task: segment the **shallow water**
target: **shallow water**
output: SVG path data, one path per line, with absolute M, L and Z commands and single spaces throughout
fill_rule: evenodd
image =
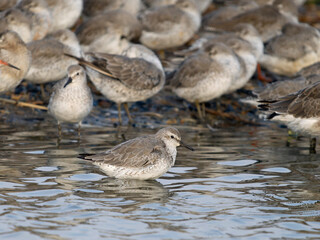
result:
M 101 152 L 127 139 L 141 135 L 154 133 L 156 129 L 133 128 L 120 130 L 110 127 L 100 127 L 87 125 L 83 128 L 81 140 L 77 140 L 76 130 L 64 128 L 62 141 L 57 145 L 57 130 L 53 121 L 44 121 L 38 123 L 12 126 L 4 123 L 0 125 L 0 206 L 0 239 L 172 239 L 266 239 L 282 237 L 288 239 L 320 238 L 319 172 L 320 166 L 320 159 L 318 154 L 309 154 L 308 139 L 297 140 L 287 136 L 287 130 L 272 124 L 259 127 L 245 127 L 210 130 L 200 126 L 180 127 L 184 141 L 196 148 L 195 153 L 179 147 L 176 164 L 169 172 L 156 181 L 129 181 L 117 180 L 107 177 L 89 162 L 76 158 L 77 154 L 85 152 Z

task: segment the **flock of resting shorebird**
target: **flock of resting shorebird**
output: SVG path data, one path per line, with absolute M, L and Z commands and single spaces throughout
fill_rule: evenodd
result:
M 267 118 L 282 122 L 299 133 L 314 137 L 320 133 L 320 54 L 320 34 L 318 28 L 298 21 L 298 9 L 304 4 L 304 0 L 231 0 L 219 5 L 210 0 L 27 0 L 1 0 L 0 8 L 0 93 L 4 93 L 15 89 L 23 79 L 34 84 L 42 84 L 59 81 L 54 85 L 48 107 L 48 111 L 58 122 L 60 135 L 62 122 L 81 123 L 93 108 L 93 99 L 91 91 L 87 84 L 87 76 L 101 94 L 118 105 L 119 120 L 121 124 L 121 105 L 123 105 L 130 122 L 132 122 L 128 106 L 130 102 L 144 101 L 161 91 L 165 86 L 179 97 L 196 105 L 200 121 L 205 119 L 205 103 L 244 87 L 260 66 L 269 71 L 282 76 L 286 76 L 285 80 L 274 82 L 254 91 L 257 98 L 252 101 L 262 110 L 267 111 Z M 100 166 L 108 175 L 120 178 L 154 179 L 162 175 L 174 164 L 177 146 L 184 145 L 178 130 L 172 127 L 159 130 L 155 135 L 137 138 L 121 144 L 102 154 L 82 157 Z M 158 56 L 164 56 L 169 48 L 173 54 L 161 60 Z M 315 141 L 312 137 L 311 148 L 315 148 Z

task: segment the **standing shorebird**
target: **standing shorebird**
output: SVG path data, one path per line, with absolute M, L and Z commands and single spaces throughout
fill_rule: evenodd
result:
M 26 45 L 19 36 L 18 34 L 12 31 L 6 31 L 0 34 L 0 58 L 1 60 L 14 65 L 18 70 L 13 68 L 9 68 L 3 64 L 0 71 L 1 75 L 0 86 L 0 94 L 7 91 L 12 90 L 17 86 L 18 86 L 26 74 L 29 69 L 31 60 L 31 55 Z
M 93 106 L 93 100 L 90 88 L 87 85 L 86 73 L 82 67 L 78 65 L 73 65 L 68 68 L 68 77 L 58 82 L 54 85 L 53 92 L 50 99 L 48 107 L 48 111 L 58 122 L 59 137 L 61 137 L 61 122 L 78 123 L 78 134 L 80 137 L 80 129 L 82 120 L 90 113 Z
M 150 180 L 158 178 L 168 171 L 175 163 L 177 152 L 177 146 L 183 146 L 192 151 L 194 149 L 185 144 L 181 140 L 181 136 L 178 130 L 173 127 L 167 127 L 158 131 L 156 134 L 147 136 L 139 137 L 122 143 L 103 153 L 94 155 L 87 154 L 83 154 L 79 156 L 81 159 L 92 161 L 95 165 L 99 166 L 101 170 L 109 176 L 121 179 L 127 179 Z
M 219 97 L 226 93 L 229 89 L 231 84 L 237 76 L 241 70 L 241 66 L 235 53 L 227 46 L 222 43 L 212 43 L 212 45 L 207 46 L 206 49 L 197 52 L 189 57 L 179 66 L 170 82 L 170 87 L 174 93 L 190 102 L 195 103 L 198 111 L 199 118 L 202 119 L 205 113 L 203 103 Z M 200 104 L 202 104 L 202 108 L 201 110 Z
M 260 109 L 261 110 L 273 112 L 268 118 L 271 119 L 276 118 L 284 123 L 291 129 L 295 132 L 305 135 L 310 136 L 310 151 L 313 152 L 315 151 L 316 143 L 316 136 L 319 136 L 320 132 L 320 100 L 319 102 L 320 96 L 320 82 L 316 82 L 316 83 L 301 90 L 295 93 L 290 94 L 281 98 L 277 100 L 265 101 L 260 101 L 264 104 L 259 105 Z
M 118 109 L 118 115 L 120 124 L 122 123 L 121 112 L 121 105 L 123 104 L 126 112 L 128 116 L 129 122 L 134 122 L 133 121 L 130 115 L 127 103 L 132 102 L 143 101 L 153 96 L 163 88 L 165 81 L 163 69 L 159 69 L 158 62 L 153 62 L 149 59 L 144 59 L 139 57 L 131 58 L 124 56 L 99 53 L 88 53 L 84 56 L 87 60 L 74 57 L 75 56 L 67 55 L 77 59 L 79 63 L 86 66 L 87 73 L 95 86 L 105 97 L 114 102 L 117 103 Z

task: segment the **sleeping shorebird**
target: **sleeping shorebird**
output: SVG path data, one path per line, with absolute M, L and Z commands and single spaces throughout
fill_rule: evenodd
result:
M 78 61 L 74 59 L 68 57 L 63 54 L 67 53 L 79 57 L 80 57 L 80 48 L 79 43 L 74 33 L 69 30 L 65 29 L 54 33 L 48 36 L 44 39 L 32 42 L 27 45 L 32 55 L 32 62 L 29 70 L 25 78 L 28 81 L 38 84 L 42 84 L 54 81 L 60 80 L 66 76 L 68 67 L 78 63 Z
M 128 45 L 130 40 L 134 39 L 138 39 L 141 35 L 142 27 L 139 21 L 131 14 L 123 10 L 114 10 L 106 13 L 95 16 L 89 19 L 80 25 L 76 30 L 76 34 L 79 40 L 81 47 L 84 52 L 100 52 L 112 54 L 120 54 Z
M 203 119 L 204 113 L 204 105 L 203 103 L 219 97 L 226 93 L 229 89 L 230 85 L 241 69 L 240 63 L 235 53 L 227 46 L 222 43 L 214 43 L 206 47 L 208 48 L 200 51 L 199 51 L 185 59 L 175 72 L 169 84 L 172 91 L 180 97 L 186 99 L 188 102 L 195 103 L 197 108 L 198 114 L 200 119 Z M 203 105 L 201 110 L 200 103 Z
M 203 17 L 202 22 L 203 26 L 209 26 L 218 22 L 221 22 L 232 19 L 232 18 L 245 12 L 253 9 L 259 7 L 259 6 L 255 1 L 249 0 L 239 0 L 237 1 L 233 1 L 233 3 L 219 8 L 208 13 Z
M 143 26 L 142 34 L 140 38 L 140 42 L 146 46 L 152 49 L 156 50 L 160 50 L 177 47 L 181 46 L 191 39 L 195 32 L 199 29 L 201 20 L 200 14 L 197 8 L 193 2 L 189 0 L 178 0 L 175 4 L 161 7 L 153 9 L 147 10 L 139 16 L 139 18 Z
M 320 59 L 320 34 L 319 30 L 313 27 L 306 24 L 294 24 L 290 23 L 285 25 L 282 30 L 282 34 L 274 38 L 266 45 L 264 54 L 259 61 L 261 65 L 270 71 L 276 73 L 280 75 L 288 76 L 292 76 L 294 75 L 303 68 L 319 61 Z
M 93 162 L 93 164 L 97 166 L 106 174 L 111 177 L 122 179 L 127 179 L 150 180 L 158 178 L 168 171 L 175 163 L 177 152 L 177 147 L 182 146 L 193 151 L 193 149 L 181 141 L 181 136 L 178 130 L 173 127 L 167 127 L 159 130 L 156 134 L 135 138 L 120 144 L 105 152 L 100 154 L 82 154 L 78 157 Z
M 216 29 L 229 30 L 233 28 L 236 24 L 243 23 L 248 23 L 253 25 L 259 33 L 263 42 L 267 42 L 267 41 L 281 33 L 281 29 L 286 23 L 293 22 L 297 22 L 297 9 L 295 5 L 289 0 L 277 0 L 271 5 L 267 5 L 247 11 L 232 18 L 228 20 L 209 23 L 203 27 L 205 28 Z

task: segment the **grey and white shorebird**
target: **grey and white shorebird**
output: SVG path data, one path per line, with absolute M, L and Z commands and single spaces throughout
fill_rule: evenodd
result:
M 26 74 L 29 69 L 31 61 L 31 55 L 29 50 L 28 50 L 26 45 L 16 32 L 10 31 L 5 31 L 0 34 L 0 59 L 5 62 L 12 64 L 19 69 L 15 69 L 11 67 L 6 66 L 2 64 L 0 72 L 1 76 L 0 85 L 0 93 L 4 93 L 4 92 L 12 90 L 17 86 L 18 86 Z
M 237 72 L 231 84 L 227 93 L 231 93 L 241 88 L 250 80 L 254 73 L 256 69 L 258 59 L 262 56 L 263 46 L 262 40 L 258 36 L 256 30 L 249 25 L 245 24 L 246 25 L 242 24 L 236 27 L 240 29 L 233 33 L 228 33 L 222 34 L 206 39 L 206 43 L 204 41 L 203 48 L 211 49 L 207 47 L 214 43 L 223 43 L 227 46 L 231 48 L 236 54 L 240 63 L 241 67 Z M 243 39 L 248 39 L 248 41 Z M 250 34 L 250 30 L 252 31 Z
M 140 42 L 151 49 L 160 50 L 172 48 L 181 46 L 188 42 L 200 27 L 201 19 L 200 14 L 197 8 L 194 3 L 190 0 L 178 0 L 175 4 L 147 10 L 139 16 L 139 18 L 143 26 L 142 34 L 140 38 Z
M 127 103 L 132 102 L 143 101 L 157 94 L 164 87 L 165 79 L 163 69 L 159 67 L 159 60 L 153 58 L 145 59 L 138 56 L 133 58 L 130 58 L 125 56 L 100 53 L 85 53 L 85 59 L 76 58 L 80 64 L 85 65 L 90 79 L 98 90 L 108 99 L 116 103 L 118 107 L 118 115 L 120 124 L 122 123 L 121 112 L 121 105 L 123 104 L 126 112 L 128 116 L 129 122 L 134 122 L 130 115 L 128 105 Z M 75 58 L 74 56 L 68 55 L 73 58 Z
M 319 136 L 320 132 L 320 83 L 319 81 L 314 84 L 303 89 L 295 93 L 290 94 L 277 100 L 267 101 L 262 101 L 261 106 L 259 104 L 260 110 L 265 110 L 273 112 L 269 117 L 270 120 L 276 117 L 286 124 L 289 128 L 298 133 L 312 137 L 311 138 L 310 145 L 310 149 L 314 151 L 316 140 L 314 137 Z
M 71 0 L 73 1 L 67 0 L 45 0 L 48 6 L 51 11 L 52 17 L 52 24 L 51 24 L 49 32 L 53 32 L 69 28 L 73 26 L 79 18 L 81 14 L 83 7 L 83 0 Z
M 190 56 L 183 62 L 181 64 L 175 72 L 172 79 L 170 81 L 169 86 L 175 94 L 182 98 L 186 99 L 188 102 L 195 103 L 197 108 L 198 114 L 200 119 L 203 119 L 204 113 L 204 105 L 203 103 L 219 97 L 228 92 L 230 86 L 241 70 L 241 66 L 237 56 L 232 49 L 222 43 L 218 42 L 208 46 L 207 49 L 201 50 Z M 201 110 L 200 103 L 203 105 Z
M 245 23 L 252 24 L 256 29 L 259 33 L 263 42 L 267 42 L 272 38 L 280 34 L 282 28 L 286 23 L 293 22 L 297 22 L 297 9 L 295 5 L 289 0 L 276 0 L 272 6 L 268 5 L 263 6 L 247 11 L 232 18 L 228 20 L 223 21 L 211 22 L 204 25 L 205 28 L 216 29 L 228 30 L 232 28 L 237 24 L 241 23 Z
M 259 61 L 261 65 L 270 71 L 280 75 L 289 76 L 293 76 L 304 67 L 314 64 L 320 60 L 320 34 L 319 30 L 313 27 L 306 24 L 295 24 L 289 23 L 284 26 L 282 30 L 282 34 L 274 38 L 267 44 L 265 48 L 265 52 Z
M 120 54 L 128 45 L 130 40 L 139 38 L 141 34 L 142 30 L 142 26 L 135 16 L 123 10 L 113 10 L 88 19 L 88 20 L 83 23 L 76 29 L 76 33 L 80 43 L 81 47 L 84 52 L 100 52 L 112 54 Z
M 253 90 L 253 94 L 257 97 L 252 97 L 245 99 L 240 100 L 247 103 L 256 106 L 260 105 L 259 101 L 268 101 L 277 100 L 290 94 L 294 93 L 311 85 L 315 83 L 320 80 L 320 62 L 314 64 L 304 68 L 301 70 L 292 78 L 276 81 L 261 87 L 259 87 Z M 278 120 L 279 117 L 277 116 L 274 120 Z
M 68 68 L 68 77 L 56 83 L 53 88 L 53 92 L 50 99 L 48 106 L 48 113 L 56 119 L 58 123 L 59 137 L 61 136 L 61 122 L 78 123 L 78 133 L 80 136 L 80 129 L 82 120 L 89 115 L 93 106 L 93 99 L 92 94 L 90 89 L 87 85 L 87 80 L 85 70 L 81 66 L 77 65 L 73 65 Z
M 203 31 L 198 34 L 202 37 L 197 40 L 187 49 L 180 51 L 175 52 L 175 53 L 184 55 L 198 50 L 204 47 L 212 42 L 223 42 L 228 39 L 238 37 L 250 43 L 254 51 L 254 54 L 257 60 L 259 60 L 263 53 L 264 46 L 261 38 L 259 32 L 250 24 L 242 23 L 237 24 L 227 31 L 222 30 L 220 31 Z
M 251 44 L 248 42 L 240 38 L 229 38 L 231 39 L 227 39 L 224 43 L 228 46 L 239 56 L 241 65 L 241 69 L 238 73 L 238 74 L 233 80 L 231 84 L 227 93 L 231 93 L 245 86 L 246 83 L 250 80 L 254 73 L 256 69 L 257 63 L 257 56 L 255 55 L 255 51 Z
M 60 30 L 48 36 L 44 39 L 31 42 L 27 46 L 30 51 L 32 55 L 32 62 L 29 70 L 25 77 L 27 81 L 38 84 L 42 84 L 54 81 L 60 80 L 66 76 L 68 67 L 78 63 L 78 61 L 64 55 L 66 53 L 79 57 L 81 52 L 79 43 L 74 33 L 69 30 L 65 29 L 66 30 Z
M 100 154 L 83 154 L 79 156 L 81 159 L 92 161 L 94 165 L 98 166 L 104 173 L 111 177 L 122 179 L 150 180 L 158 178 L 168 171 L 175 163 L 177 152 L 177 146 L 183 146 L 190 150 L 194 149 L 182 142 L 180 133 L 175 127 L 167 127 L 159 130 L 156 134 L 145 136 L 135 138 L 120 144 L 105 152 Z

